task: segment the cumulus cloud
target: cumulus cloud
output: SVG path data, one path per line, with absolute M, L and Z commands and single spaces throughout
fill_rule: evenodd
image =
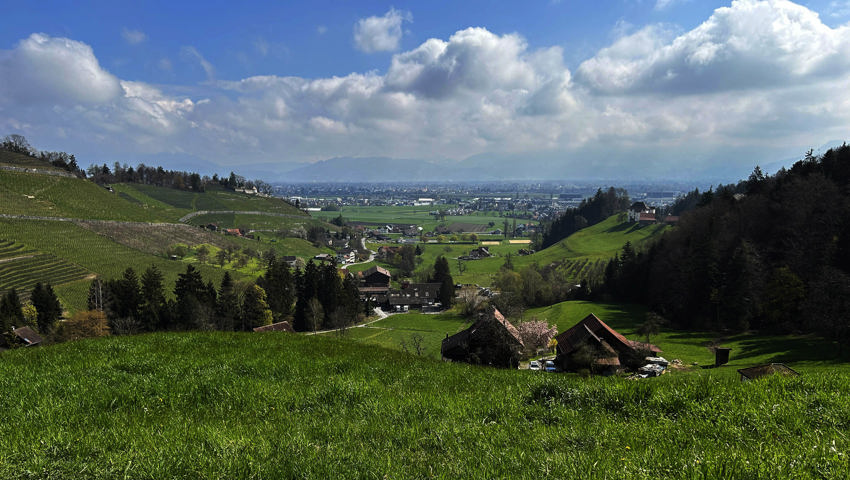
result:
M 20 42 L 13 50 L 0 53 L 0 96 L 4 100 L 12 98 L 31 104 L 88 104 L 108 101 L 121 94 L 120 84 L 117 78 L 101 67 L 90 46 L 83 43 L 65 38 L 54 38 L 44 34 L 36 33 Z
M 380 17 L 376 16 L 360 19 L 354 27 L 354 38 L 355 46 L 360 50 L 368 53 L 384 51 L 397 51 L 403 34 L 402 27 L 403 21 L 412 22 L 412 13 L 396 10 L 391 8 L 386 14 Z
M 139 30 L 132 30 L 125 27 L 122 31 L 121 35 L 126 42 L 132 45 L 136 45 L 141 43 L 148 39 L 147 35 L 143 32 Z
M 648 26 L 633 34 L 620 39 L 580 65 L 577 71 L 577 80 L 601 92 L 614 93 L 627 91 L 686 92 L 690 93 L 737 89 L 749 89 L 799 83 L 846 73 L 850 67 L 850 26 L 832 29 L 821 22 L 817 13 L 786 0 L 736 0 L 728 7 L 718 8 L 708 20 L 693 30 L 672 38 L 670 32 L 659 26 Z
M 475 155 L 495 158 L 492 168 L 531 168 L 536 175 L 565 177 L 580 173 L 635 172 L 648 176 L 716 162 L 751 162 L 754 156 L 739 154 L 809 146 L 845 136 L 850 129 L 850 96 L 848 92 L 847 27 L 827 28 L 814 12 L 786 1 L 740 1 L 718 10 L 701 25 L 685 33 L 673 26 L 651 25 L 619 38 L 580 65 L 574 76 L 564 64 L 562 47 L 534 48 L 519 34 L 500 35 L 483 28 L 465 28 L 444 39 L 432 38 L 407 51 L 394 54 L 384 73 L 377 71 L 325 78 L 259 76 L 174 88 L 118 79 L 100 67 L 90 47 L 80 42 L 35 34 L 0 55 L 0 127 L 53 139 L 64 148 L 75 151 L 74 139 L 86 139 L 81 145 L 116 154 L 124 152 L 180 153 L 224 164 L 234 157 L 258 162 L 309 161 L 339 156 L 387 156 L 400 158 L 461 159 Z M 215 70 L 195 48 L 184 47 L 182 59 L 200 64 L 210 78 Z M 592 158 L 594 172 L 581 166 Z

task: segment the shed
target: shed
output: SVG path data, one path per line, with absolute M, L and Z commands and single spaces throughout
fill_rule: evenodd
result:
M 25 327 L 13 328 L 12 332 L 16 339 L 21 342 L 28 347 L 37 345 L 43 342 L 43 338 L 31 328 L 27 326 L 23 326 Z
M 571 370 L 588 367 L 602 371 L 611 371 L 629 363 L 629 360 L 642 361 L 648 353 L 656 354 L 661 352 L 660 348 L 651 344 L 629 340 L 609 326 L 593 314 L 590 314 L 574 326 L 555 337 L 557 344 L 556 350 L 557 354 L 556 363 L 565 370 Z M 575 357 L 585 352 L 590 358 L 583 359 L 589 364 L 582 365 L 583 361 Z
M 441 353 L 444 359 L 482 365 L 487 365 L 506 368 L 517 368 L 521 351 L 524 346 L 518 331 L 496 308 L 492 307 L 487 313 L 480 314 L 478 320 L 470 327 L 452 336 L 447 336 L 441 343 Z

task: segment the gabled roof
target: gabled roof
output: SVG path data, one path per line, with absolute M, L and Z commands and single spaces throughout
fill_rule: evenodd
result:
M 34 346 L 39 344 L 43 342 L 43 338 L 31 328 L 27 326 L 12 329 L 12 333 L 27 346 Z
M 629 340 L 609 326 L 593 314 L 590 314 L 577 324 L 556 337 L 558 353 L 569 354 L 578 348 L 590 338 L 595 342 L 600 343 L 604 340 L 608 345 L 618 352 L 645 348 L 656 353 L 662 352 L 657 346 L 640 342 Z
M 641 201 L 637 201 L 639 202 L 634 202 L 630 207 L 629 209 L 633 211 L 638 211 L 647 210 L 647 205 L 643 202 Z
M 519 344 L 525 346 L 518 331 L 494 306 L 491 311 L 491 316 L 505 328 L 506 330 Z M 486 318 L 486 316 L 478 321 L 480 322 Z
M 382 274 L 388 277 L 391 277 L 391 273 L 386 269 L 379 266 L 374 266 L 362 272 L 363 277 L 367 277 L 377 272 Z
M 650 221 L 655 222 L 656 218 L 654 214 L 650 213 L 641 212 L 639 215 L 639 221 Z

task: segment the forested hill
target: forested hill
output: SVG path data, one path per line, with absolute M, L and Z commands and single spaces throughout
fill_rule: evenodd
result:
M 679 227 L 666 234 L 645 253 L 626 252 L 608 267 L 605 288 L 616 297 L 646 304 L 679 327 L 744 330 L 749 328 L 788 332 L 815 332 L 842 339 L 850 336 L 850 147 L 845 145 L 817 157 L 811 155 L 772 176 L 765 176 L 757 168 L 747 181 L 704 193 L 698 207 L 683 214 Z

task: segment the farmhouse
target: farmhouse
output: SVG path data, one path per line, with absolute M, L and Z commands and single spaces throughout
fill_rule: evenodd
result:
M 390 307 L 396 309 L 413 308 L 420 308 L 426 306 L 432 306 L 439 302 L 440 283 L 410 283 L 403 285 L 402 290 L 393 290 L 389 291 L 387 301 Z
M 592 313 L 574 326 L 558 335 L 555 339 L 557 343 L 556 350 L 557 354 L 555 362 L 561 368 L 565 370 L 575 370 L 583 368 L 587 368 L 600 373 L 613 373 L 633 363 L 639 363 L 649 354 L 653 355 L 662 352 L 657 346 L 650 344 L 629 340 L 606 324 Z
M 356 260 L 356 250 L 347 248 L 336 253 L 336 259 L 337 263 L 342 264 L 354 263 Z
M 366 270 L 357 273 L 359 284 L 358 290 L 361 300 L 368 301 L 377 304 L 386 304 L 390 287 L 391 275 L 389 271 L 379 266 L 374 266 Z
M 506 368 L 517 368 L 522 350 L 524 345 L 516 328 L 495 308 L 491 307 L 488 312 L 480 314 L 478 320 L 470 327 L 452 336 L 448 336 L 442 341 L 441 353 L 444 360 L 455 361 Z
M 633 223 L 640 221 L 641 214 L 651 214 L 653 218 L 653 222 L 654 224 L 655 207 L 648 207 L 644 202 L 635 202 L 629 207 L 628 214 L 628 220 Z

